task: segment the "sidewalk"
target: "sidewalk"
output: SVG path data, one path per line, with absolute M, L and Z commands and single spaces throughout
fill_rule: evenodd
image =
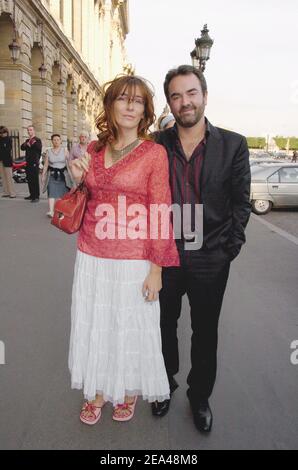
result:
M 29 195 L 28 185 L 23 183 L 15 183 L 14 181 L 14 187 L 17 195 L 17 199 L 22 199 L 27 196 Z M 40 194 L 40 199 L 42 200 L 46 200 L 47 198 L 47 193 Z M 3 187 L 0 183 L 0 199 L 3 193 Z M 41 182 L 40 184 L 40 189 L 41 187 Z
M 180 371 L 176 376 L 179 386 L 173 397 L 169 414 L 161 419 L 153 419 L 148 402 L 138 401 L 134 419 L 128 423 L 112 422 L 112 405 L 105 406 L 101 421 L 94 427 L 84 426 L 79 420 L 82 392 L 70 390 L 70 379 L 67 363 L 70 326 L 70 311 L 73 271 L 76 252 L 76 236 L 69 236 L 52 227 L 46 215 L 45 200 L 33 205 L 22 199 L 26 193 L 26 185 L 18 185 L 18 200 L 0 200 L 0 263 L 0 340 L 5 343 L 6 365 L 0 366 L 1 393 L 3 398 L 0 402 L 0 449 L 129 449 L 164 450 L 185 449 L 296 449 L 298 440 L 298 396 L 297 392 L 298 368 L 290 363 L 290 343 L 298 338 L 297 309 L 298 250 L 296 245 L 274 233 L 254 219 L 250 221 L 247 232 L 248 241 L 240 256 L 233 264 L 220 320 L 219 363 L 217 382 L 210 402 L 214 413 L 214 427 L 210 436 L 202 436 L 195 429 L 186 395 L 186 380 L 190 366 L 190 343 L 191 337 L 189 307 L 185 297 L 179 323 Z

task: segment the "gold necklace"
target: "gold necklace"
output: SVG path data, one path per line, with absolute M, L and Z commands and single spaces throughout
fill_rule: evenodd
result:
M 137 138 L 137 139 L 128 145 L 119 150 L 114 148 L 112 145 L 110 145 L 111 149 L 111 158 L 113 162 L 114 163 L 115 163 L 125 156 L 127 154 L 133 150 L 139 143 L 139 138 Z

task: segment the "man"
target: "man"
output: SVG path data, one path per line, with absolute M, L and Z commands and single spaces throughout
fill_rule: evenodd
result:
M 40 191 L 39 184 L 39 164 L 42 148 L 42 143 L 40 139 L 36 137 L 35 132 L 34 126 L 28 126 L 27 130 L 29 138 L 21 145 L 21 150 L 25 151 L 26 161 L 27 165 L 26 168 L 26 172 L 29 190 L 29 196 L 24 199 L 29 200 L 33 203 L 39 202 Z
M 292 160 L 292 162 L 296 163 L 297 161 L 297 151 L 295 151 L 297 150 L 293 151 Z
M 13 181 L 12 172 L 13 161 L 12 152 L 12 140 L 9 134 L 8 128 L 0 125 L 0 175 L 2 179 L 4 193 L 1 198 L 16 198 L 16 194 Z
M 74 144 L 70 150 L 69 159 L 71 161 L 78 158 L 81 158 L 86 154 L 89 141 L 89 136 L 88 132 L 84 131 L 83 130 L 80 134 L 79 139 L 79 143 Z
M 171 396 L 178 385 L 174 378 L 179 368 L 177 329 L 177 322 L 181 312 L 182 297 L 186 293 L 189 298 L 192 328 L 191 351 L 191 368 L 187 381 L 189 388 L 187 392 L 197 429 L 202 432 L 210 432 L 213 418 L 209 402 L 216 378 L 218 321 L 229 273 L 230 263 L 239 253 L 245 239 L 244 231 L 249 219 L 251 209 L 250 200 L 250 177 L 249 154 L 245 138 L 238 134 L 212 126 L 203 114 L 207 103 L 207 85 L 203 74 L 194 67 L 186 65 L 168 72 L 164 85 L 165 94 L 172 113 L 177 121 L 174 127 L 158 134 L 156 140 L 167 149 L 170 171 L 170 179 L 173 202 L 181 207 L 188 202 L 194 210 L 196 204 L 203 204 L 203 243 L 201 249 L 192 249 L 191 244 L 196 242 L 196 237 L 191 238 L 185 234 L 181 240 L 176 240 L 181 262 L 180 268 L 163 268 L 162 287 L 160 294 L 161 318 L 161 329 L 164 359 L 170 384 Z M 152 404 L 152 413 L 156 416 L 164 416 L 169 409 L 170 399 L 160 403 L 156 402 Z

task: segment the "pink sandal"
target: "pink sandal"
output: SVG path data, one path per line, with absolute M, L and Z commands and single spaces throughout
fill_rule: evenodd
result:
M 133 418 L 135 410 L 137 400 L 137 396 L 134 397 L 134 402 L 130 403 L 128 403 L 120 404 L 114 407 L 114 410 L 112 418 L 116 421 L 125 422 L 130 420 Z M 119 410 L 126 410 L 130 413 L 126 416 L 122 416 L 124 417 L 117 416 L 117 411 Z
M 88 402 L 85 402 L 83 406 L 80 415 L 80 420 L 84 423 L 89 425 L 93 425 L 97 423 L 100 420 L 101 416 L 102 407 L 103 407 L 105 403 L 100 407 Z M 91 415 L 87 417 L 83 416 L 87 413 L 90 413 Z

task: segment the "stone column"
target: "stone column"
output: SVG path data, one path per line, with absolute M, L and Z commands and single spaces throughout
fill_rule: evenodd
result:
M 30 68 L 21 64 L 17 65 L 13 65 L 12 63 L 4 63 L 0 61 L 0 76 L 3 83 L 4 95 L 2 101 L 3 104 L 0 104 L 0 120 L 1 124 L 6 126 L 11 130 L 19 130 L 20 140 L 27 138 L 27 128 L 32 122 L 32 109 L 31 98 L 32 94 L 31 89 L 31 73 Z
M 83 130 L 87 130 L 87 123 L 86 104 L 86 100 L 82 101 L 84 102 L 79 101 L 78 103 L 77 114 L 77 121 L 78 133 L 82 131 Z
M 67 134 L 68 140 L 72 141 L 73 142 L 77 142 L 78 138 L 78 123 L 77 121 L 78 117 L 78 113 L 77 102 L 73 103 L 72 99 L 71 97 L 67 97 L 67 125 L 68 129 Z
M 53 89 L 53 133 L 57 133 L 61 135 L 61 138 L 64 146 L 68 145 L 67 144 L 67 100 L 65 94 L 62 95 L 55 86 Z
M 43 81 L 41 80 L 39 72 L 37 67 L 38 63 L 36 64 L 33 59 L 31 63 L 34 63 L 34 69 L 32 73 L 32 117 L 33 123 L 35 127 L 36 133 L 43 143 L 43 147 L 46 147 L 50 145 L 50 137 L 52 133 L 52 129 L 53 125 L 52 120 L 52 94 L 51 83 L 48 79 Z
M 104 5 L 103 5 L 101 10 L 102 20 L 102 38 L 101 42 L 102 58 L 101 68 L 102 72 L 102 76 L 103 82 L 107 82 L 112 78 L 111 75 L 111 59 L 110 55 L 111 47 L 111 8 L 112 10 L 111 0 L 106 0 Z
M 102 49 L 101 40 L 101 34 L 100 27 L 101 29 L 100 20 L 100 15 L 99 4 L 97 4 L 95 11 L 94 28 L 93 49 L 94 52 L 93 56 L 94 66 L 94 74 L 96 79 L 100 82 L 101 80 L 101 70 L 100 53 Z
M 73 0 L 73 12 L 74 32 L 74 42 L 76 47 L 78 51 L 82 51 L 82 9 L 83 11 L 82 4 L 82 0 Z
M 92 47 L 90 44 L 89 39 L 89 31 L 91 27 L 89 23 L 89 16 L 90 0 L 83 0 L 83 5 L 81 17 L 82 25 L 82 55 L 84 60 L 90 68 L 89 54 Z
M 72 0 L 64 0 L 63 13 L 63 24 L 64 28 L 63 28 L 65 33 L 68 38 L 73 39 L 73 22 L 74 18 L 73 17 L 72 4 Z

